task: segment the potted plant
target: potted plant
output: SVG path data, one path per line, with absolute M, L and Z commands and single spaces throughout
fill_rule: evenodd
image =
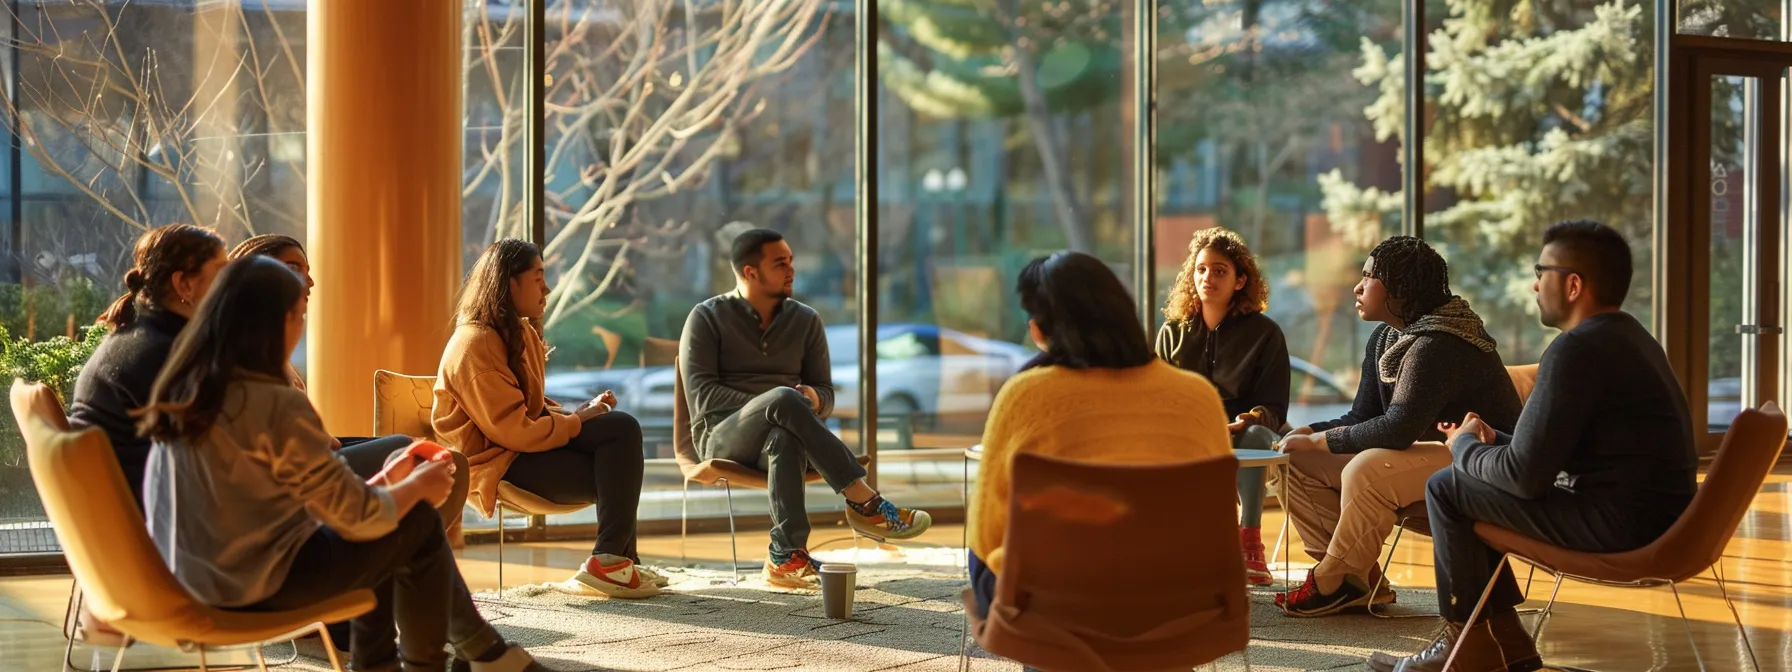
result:
M 5 378 L 44 383 L 56 391 L 66 406 L 82 367 L 91 356 L 108 330 L 100 324 L 81 328 L 79 340 L 60 335 L 40 342 L 24 338 L 14 339 L 4 326 L 0 326 L 0 368 Z M 30 476 L 22 434 L 12 414 L 0 412 L 0 519 L 40 518 L 43 514 Z

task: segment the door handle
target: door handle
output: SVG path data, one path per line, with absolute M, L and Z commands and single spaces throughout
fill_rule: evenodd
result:
M 1784 328 L 1773 326 L 1763 326 L 1742 324 L 1736 326 L 1736 333 L 1740 335 L 1780 335 L 1785 333 Z

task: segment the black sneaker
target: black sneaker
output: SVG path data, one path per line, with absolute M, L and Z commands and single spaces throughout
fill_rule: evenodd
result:
M 1337 590 L 1329 594 L 1320 591 L 1310 573 L 1308 581 L 1299 588 L 1287 594 L 1280 602 L 1283 612 L 1292 617 L 1312 618 L 1332 615 L 1348 609 L 1367 606 L 1371 597 L 1369 588 L 1358 577 L 1347 575 Z

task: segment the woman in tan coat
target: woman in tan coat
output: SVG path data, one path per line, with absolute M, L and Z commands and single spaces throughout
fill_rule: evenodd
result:
M 613 409 L 615 397 L 609 392 L 574 409 L 566 409 L 544 395 L 546 349 L 535 325 L 542 319 L 549 293 L 539 248 L 522 240 L 504 239 L 489 246 L 471 270 L 457 309 L 457 325 L 440 362 L 431 421 L 440 439 L 467 456 L 470 467 L 470 500 L 488 517 L 494 513 L 500 480 L 559 504 L 596 503 L 599 533 L 591 555 L 574 577 L 586 586 L 612 597 L 641 598 L 655 595 L 666 580 L 637 563 L 636 518 L 643 476 L 642 434 L 637 420 Z

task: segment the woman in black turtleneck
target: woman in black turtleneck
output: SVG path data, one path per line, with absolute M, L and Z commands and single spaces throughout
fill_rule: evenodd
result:
M 1284 336 L 1278 325 L 1265 314 L 1269 290 L 1260 273 L 1254 256 L 1239 235 L 1218 227 L 1197 232 L 1190 244 L 1190 253 L 1163 308 L 1166 322 L 1157 335 L 1157 356 L 1178 367 L 1204 376 L 1217 388 L 1226 409 L 1235 449 L 1271 449 L 1282 431 L 1289 404 L 1291 367 Z M 1239 470 L 1238 489 L 1242 505 L 1241 536 L 1248 581 L 1259 586 L 1273 581 L 1266 564 L 1260 530 L 1265 488 L 1263 467 Z
M 149 439 L 138 436 L 136 419 L 130 414 L 148 403 L 151 389 L 176 340 L 227 260 L 224 240 L 207 228 L 179 224 L 160 227 L 140 236 L 134 247 L 134 265 L 125 275 L 126 294 L 114 302 L 98 320 L 111 329 L 78 376 L 69 419 L 74 428 L 98 427 L 107 434 L 141 508 L 145 465 L 152 445 Z

